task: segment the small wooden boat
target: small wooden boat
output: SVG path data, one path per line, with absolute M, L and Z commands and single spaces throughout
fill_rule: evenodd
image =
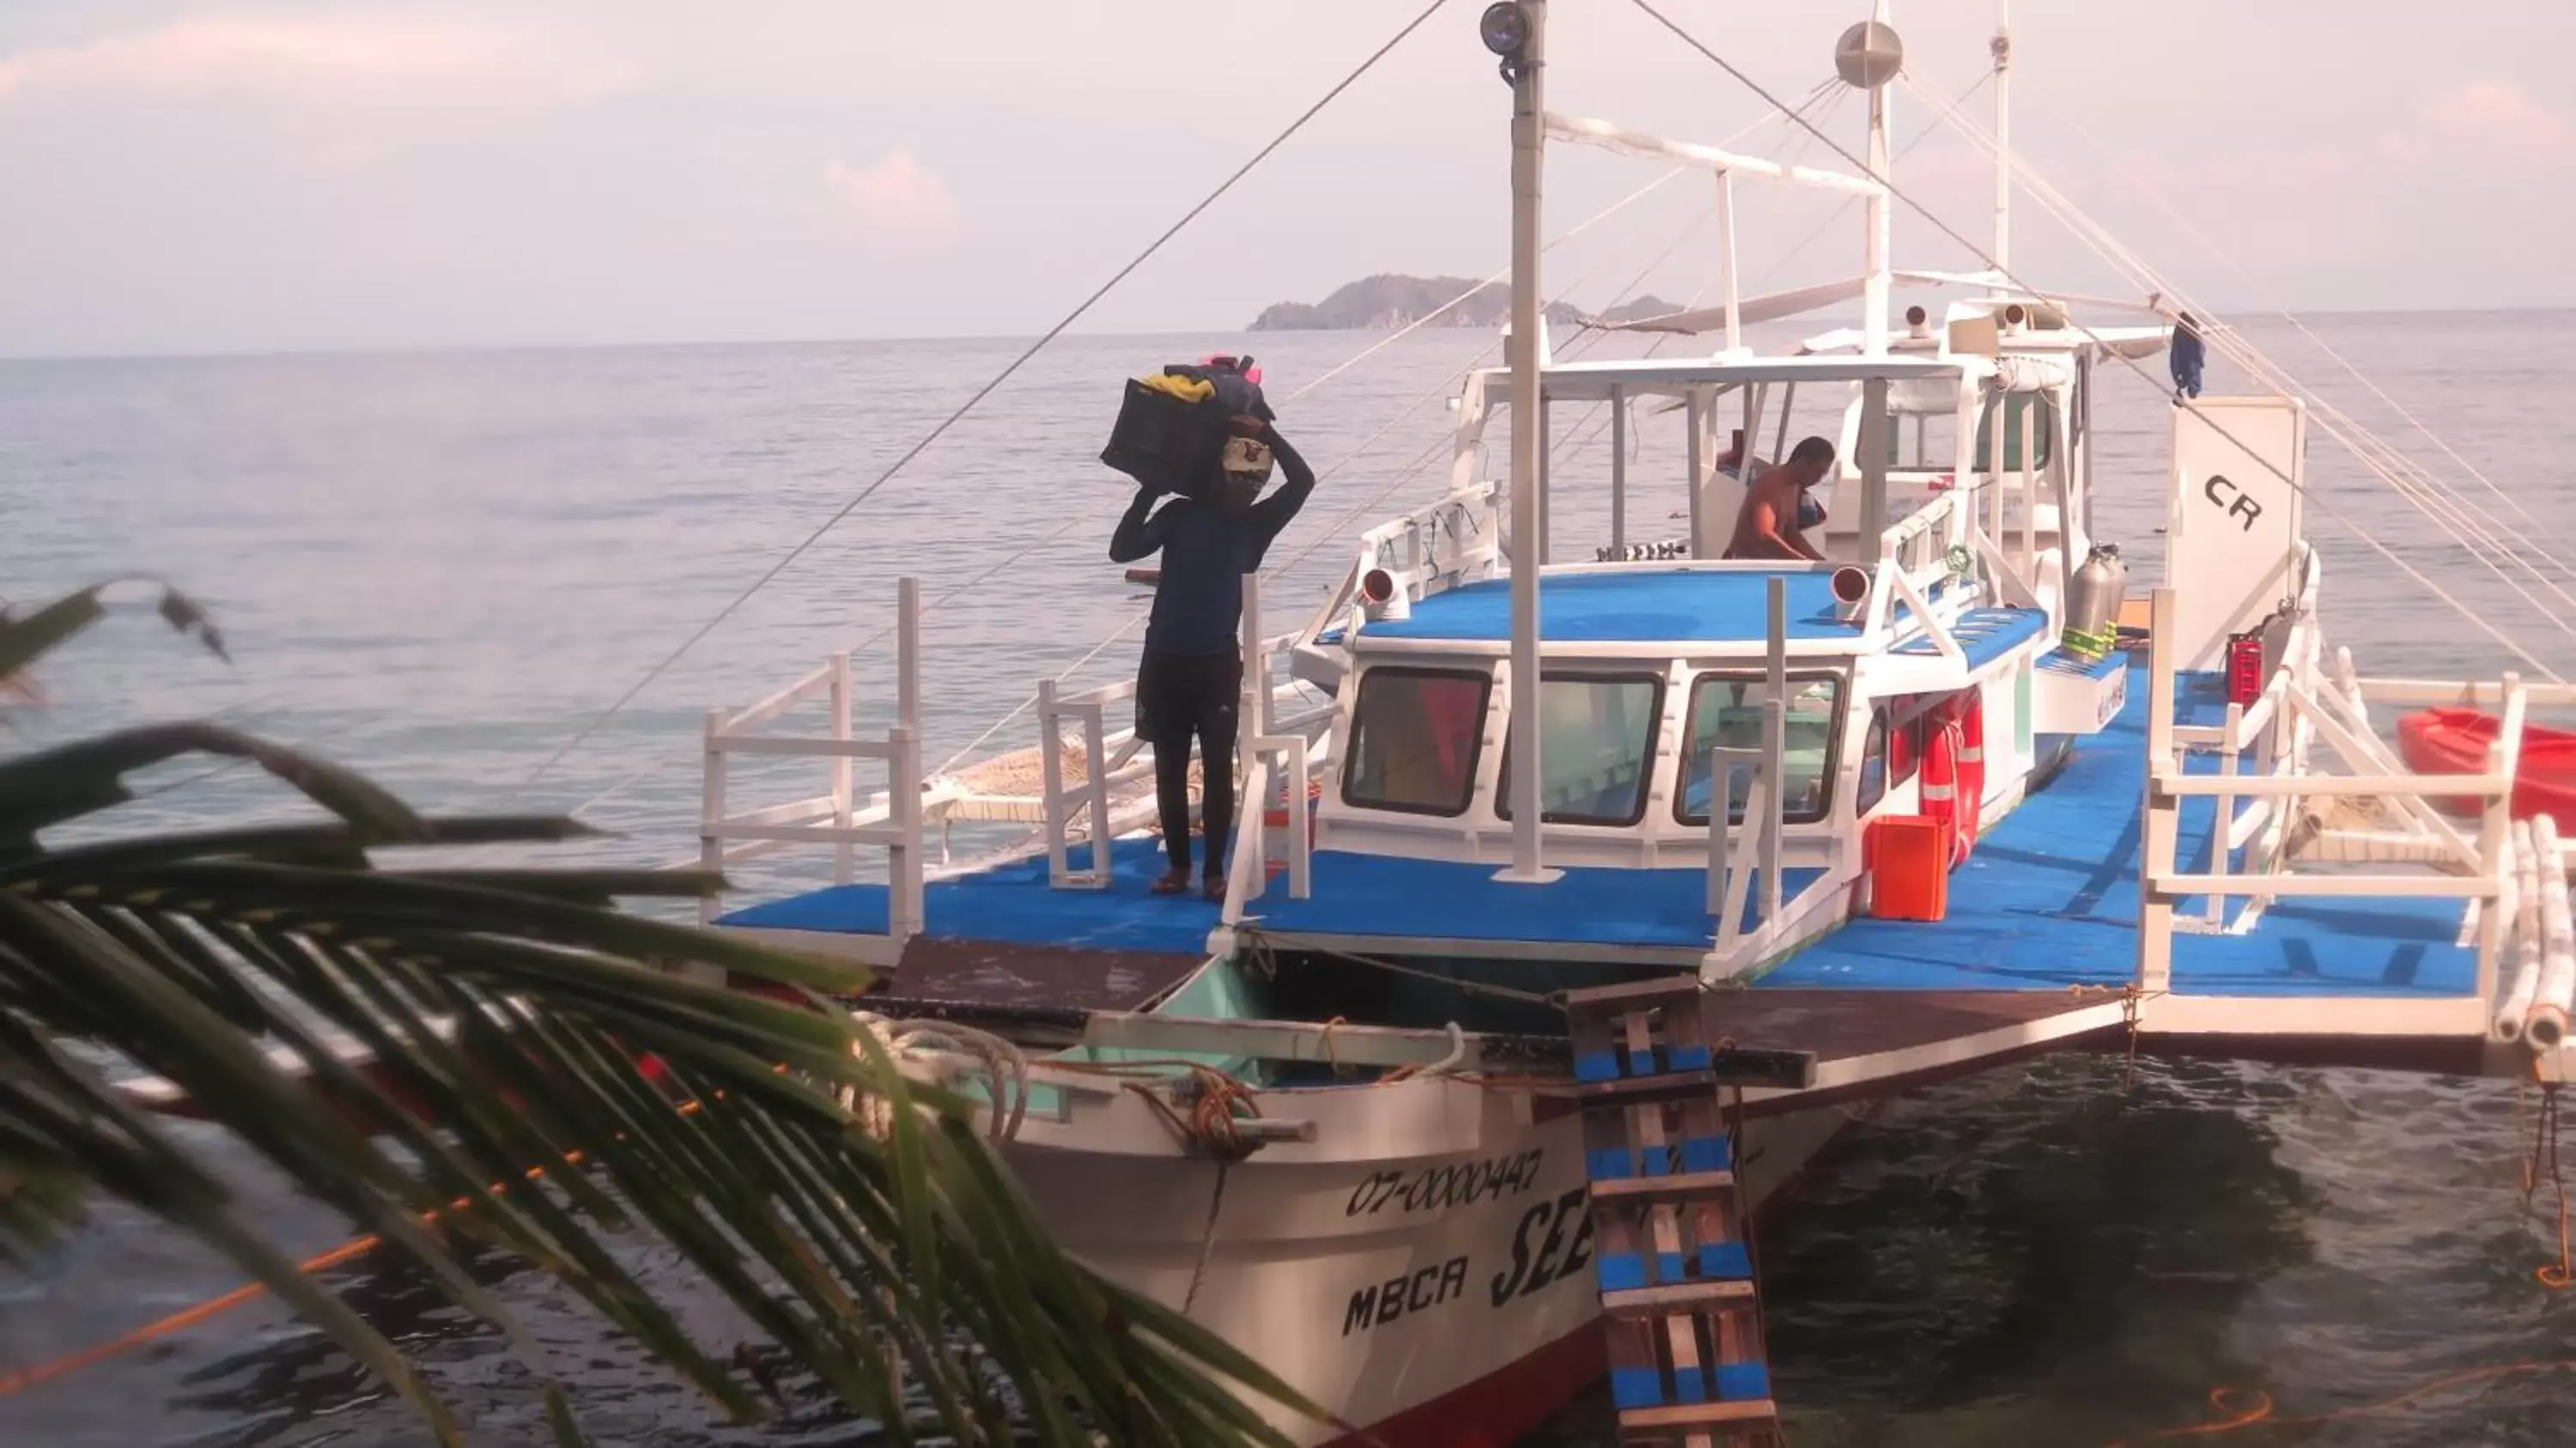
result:
M 2476 773 L 2483 770 L 2502 723 L 2495 715 L 2468 708 L 2437 707 L 2403 715 L 2398 722 L 2399 749 L 2408 767 L 2419 773 Z M 2564 828 L 2576 828 L 2576 732 L 2525 724 L 2511 808 L 2514 819 L 2529 819 L 2546 813 Z M 2458 813 L 2473 812 L 2479 803 L 2475 799 L 2457 798 L 2434 801 L 2443 809 Z

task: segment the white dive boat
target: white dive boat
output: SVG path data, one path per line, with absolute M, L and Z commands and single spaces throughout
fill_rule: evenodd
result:
M 2293 394 L 2191 399 L 2174 407 L 2163 575 L 2119 648 L 2068 645 L 2095 535 L 2094 384 L 2165 346 L 2167 326 L 2093 327 L 2004 266 L 2004 157 L 1990 271 L 1951 277 L 1890 267 L 1887 113 L 1896 42 L 1882 20 L 1853 28 L 1836 61 L 1872 102 L 1866 164 L 1796 168 L 1544 111 L 1541 3 L 1488 13 L 1519 107 L 1514 366 L 1468 377 L 1445 496 L 1362 533 L 1341 588 L 1275 637 L 1247 579 L 1242 816 L 1223 904 L 1152 897 L 1150 751 L 1115 724 L 1133 687 L 1039 692 L 1037 747 L 929 779 L 920 770 L 915 591 L 902 589 L 897 724 L 880 740 L 856 737 L 846 654 L 761 704 L 710 718 L 703 863 L 813 844 L 837 857 L 833 884 L 723 913 L 723 928 L 879 970 L 867 1007 L 902 1027 L 909 1061 L 1025 1108 L 1004 1152 L 1071 1251 L 1215 1328 L 1338 1415 L 1335 1425 L 1280 1419 L 1305 1442 L 1504 1444 L 1602 1372 L 1605 1320 L 1628 1430 L 1755 1420 L 1767 1409 L 1757 1335 L 1711 1306 L 1694 1347 L 1680 1297 L 1751 1299 L 1735 1210 L 1781 1192 L 1862 1100 L 2051 1048 L 2099 1045 L 2555 1076 L 2576 980 L 2563 935 L 2565 877 L 2553 831 L 2514 826 L 2506 807 L 2525 709 L 2572 700 L 2563 687 L 2365 679 L 2319 639 L 2320 556 L 2302 533 L 2308 402 Z M 1779 298 L 1739 298 L 1729 224 L 1723 306 L 1654 325 L 1723 333 L 1707 356 L 1554 362 L 1537 322 L 1537 165 L 1547 137 L 1702 168 L 1734 183 L 1824 186 L 1866 198 L 1864 277 Z M 1723 560 L 1742 484 L 1718 465 L 1722 430 L 1786 455 L 1792 407 L 1826 399 L 1842 416 L 1821 565 Z M 1549 408 L 1610 404 L 1610 535 L 1550 546 L 1546 486 Z M 2505 716 L 2484 774 L 2412 777 L 2372 730 L 2372 704 L 2484 700 Z M 1690 442 L 1686 474 L 1639 496 L 1689 517 L 1683 538 L 1634 539 L 1623 431 L 1638 403 L 1679 411 Z M 746 810 L 727 790 L 728 760 L 748 754 L 822 759 L 830 786 L 812 798 Z M 1778 357 L 1741 347 L 1742 326 L 1858 297 L 1862 325 Z M 1634 1069 L 1686 1097 L 1668 1142 L 1645 1107 L 1600 1103 Z M 1019 830 L 1017 847 L 933 868 L 952 830 Z M 1483 474 L 1488 420 L 1510 410 L 1509 483 Z M 1974 293 L 1892 319 L 1900 283 Z M 1684 1188 L 1729 1178 L 1723 1223 Z M 854 788 L 854 761 L 888 766 L 885 794 Z M 779 730 L 816 704 L 830 716 L 815 738 Z

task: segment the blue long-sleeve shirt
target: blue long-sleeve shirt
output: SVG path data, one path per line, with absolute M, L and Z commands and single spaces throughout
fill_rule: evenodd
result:
M 1117 526 L 1108 549 L 1113 562 L 1132 563 L 1160 550 L 1163 556 L 1145 641 L 1146 647 L 1171 653 L 1203 656 L 1235 652 L 1241 613 L 1241 575 L 1258 570 L 1270 544 L 1304 505 L 1316 482 L 1312 469 L 1273 431 L 1265 438 L 1284 476 L 1282 485 L 1240 513 L 1217 502 L 1178 497 L 1154 511 L 1155 492 L 1142 489 Z
M 2204 344 L 2197 332 L 2187 324 L 2174 328 L 2170 346 L 2170 371 L 2179 394 L 2197 397 L 2201 391 L 2204 366 Z

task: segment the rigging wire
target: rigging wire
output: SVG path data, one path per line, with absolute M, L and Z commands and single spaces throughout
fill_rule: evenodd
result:
M 667 670 L 951 428 L 1169 242 L 1431 18 L 1447 1 L 1433 0 L 1189 210 L 965 400 L 958 407 L 655 665 L 637 682 L 520 782 L 512 797 L 528 789 L 626 707 Z
M 2451 495 L 2440 500 L 2463 528 L 2475 531 L 2484 544 L 2515 562 L 2574 609 L 2576 601 L 2513 549 L 2513 527 L 2412 461 L 2332 402 L 2313 396 L 2309 400 L 2324 420 L 2329 434 L 2352 451 L 2363 465 L 2403 491 L 2410 486 Z M 2158 296 L 2171 296 L 2185 310 L 2199 304 L 2018 157 L 2012 163 L 2032 196 L 2078 234 L 2100 257 Z M 2221 328 L 2210 339 L 2224 356 L 2284 393 L 2312 393 L 2289 370 L 2259 351 L 2232 328 Z M 1992 156 L 1998 144 L 1972 119 L 1953 112 L 1949 117 L 1968 138 Z M 2541 559 L 2565 570 L 2568 565 L 2535 547 Z M 2341 361 L 2341 356 L 2309 332 L 2310 338 Z M 2296 317 L 2284 311 L 2280 314 L 2306 332 Z M 2391 466 L 2409 476 L 2400 479 L 2387 474 Z M 2505 500 L 2520 512 L 2520 504 L 2507 496 Z
M 2216 420 L 2203 414 L 2204 425 L 2251 457 L 2328 516 L 2344 524 L 2352 535 L 2535 671 L 2555 682 L 2565 682 L 2562 676 L 2387 546 L 2314 491 L 2293 479 Z M 1903 203 L 2009 283 L 2030 295 L 2045 295 L 1910 194 L 1874 173 L 1863 159 L 1801 118 L 1795 118 L 1842 158 L 1884 186 L 1889 197 Z M 1758 96 L 1778 104 L 1770 91 L 1665 15 L 1651 0 L 1631 0 L 1632 4 L 1688 46 Z M 2152 383 L 2157 380 L 2137 359 L 2107 348 L 2106 353 Z M 2092 329 L 2079 324 L 2074 330 L 2088 337 L 2099 337 Z
M 2306 325 L 2305 321 L 2278 303 L 2278 295 L 2255 279 L 2243 266 L 2187 218 L 2158 187 L 2143 184 L 2135 187 L 2184 230 L 2222 260 L 2239 279 L 2271 300 L 2266 304 L 2335 363 L 2510 508 L 2528 527 L 2545 528 L 2549 525 L 2529 511 L 2514 495 L 2504 490 L 2399 401 Z M 2110 151 L 2068 111 L 2061 110 L 2041 96 L 2054 119 L 2064 124 L 2098 153 L 2107 156 Z
M 1398 471 L 1392 481 L 1369 499 L 1342 514 L 1286 561 L 1264 571 L 1274 576 L 1292 570 L 1332 540 L 1353 520 L 1379 505 L 1400 488 L 1414 481 L 1440 452 L 1454 448 L 1453 440 L 1443 439 L 1425 448 Z M 1319 482 L 1346 469 L 1433 396 L 1445 395 L 1486 360 L 1497 344 L 1488 344 L 1467 364 L 1383 425 L 1377 432 L 1319 476 Z M 1811 88 L 1792 109 L 1774 108 L 1731 133 L 1718 144 L 1730 144 L 1773 121 L 1798 118 L 1821 100 L 1830 108 L 1842 93 L 1838 82 L 1828 79 Z M 1035 704 L 1035 694 L 1026 697 L 930 773 L 941 774 L 952 770 Z M 1147 618 L 1149 609 L 1140 609 L 1054 678 L 1059 683 L 1074 676 Z M 1611 303 L 1615 306 L 1711 217 L 1704 211 L 1685 232 Z M 1567 346 L 1569 359 L 1594 347 L 1605 333 L 1590 330 Z M 1310 390 L 1396 339 L 1387 338 L 1308 386 Z M 1567 240 L 1610 213 L 1604 211 L 1557 239 Z M 1589 274 L 1561 291 L 1558 301 L 1579 290 L 1591 279 Z M 1551 456 L 1568 451 L 1574 445 L 1570 437 L 1556 443 Z M 1646 189 L 1660 186 L 1687 168 L 1674 168 Z M 1642 190 L 1613 205 L 1614 211 L 1645 194 Z M 1508 266 L 1475 289 L 1510 275 Z
M 2576 598 L 2495 534 L 2504 524 L 2455 491 L 2447 489 L 2331 404 L 2312 398 L 2323 430 L 2510 589 L 2571 637 L 2576 637 Z M 2127 273 L 2132 283 L 2190 306 L 2195 304 L 2043 178 L 2027 173 L 2023 178 L 2032 195 L 2110 265 Z M 2219 354 L 2242 367 L 2258 381 L 2288 395 L 2303 395 L 2308 389 L 2229 329 L 2213 329 L 2203 334 Z M 2499 557 L 2518 566 L 2543 588 L 2556 594 L 2566 611 L 2552 609 L 2499 566 Z M 1974 121 L 1953 112 L 1948 118 L 1974 143 L 1993 153 L 1997 146 Z M 2390 470 L 2389 461 L 2412 476 Z M 2359 531 L 2347 518 L 2338 520 Z
M 1461 294 L 1408 323 L 1288 394 L 1283 400 L 1291 404 L 1315 392 L 1373 356 L 1436 321 L 1478 293 L 1509 278 L 1508 265 Z M 1049 546 L 1077 526 L 1097 524 L 1078 514 L 972 579 L 927 602 L 925 611 L 962 595 L 1025 558 Z M 1655 192 L 1693 168 L 1676 166 L 1545 243 L 1541 253 L 1550 252 Z M 617 796 L 665 766 L 655 761 L 641 766 L 570 812 L 577 817 Z M 931 773 L 945 773 L 1026 710 L 1035 698 L 1031 695 Z M 1141 613 L 1121 626 L 1056 678 L 1068 678 L 1136 625 Z M 1445 395 L 1474 366 L 1473 362 L 1398 415 L 1397 423 L 1436 396 Z M 1327 477 L 1350 466 L 1393 427 L 1393 421 L 1325 472 Z M 1783 116 L 1773 110 L 1740 128 L 1727 139 L 1734 140 Z M 890 626 L 878 629 L 852 648 L 852 653 L 864 652 L 891 634 Z M 1802 110 L 1836 84 L 1829 80 L 1818 84 L 1799 102 Z M 1403 480 L 1419 473 L 1419 460 Z

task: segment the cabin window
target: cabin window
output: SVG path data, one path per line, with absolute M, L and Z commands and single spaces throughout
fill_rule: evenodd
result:
M 1948 411 L 1937 413 L 1894 413 L 1889 416 L 1887 461 L 1891 472 L 1947 474 L 1956 467 L 1956 415 Z
M 1541 692 L 1541 763 L 1544 797 L 1542 817 L 1545 822 L 1620 826 L 1633 825 L 1643 818 L 1649 761 L 1662 706 L 1662 680 L 1652 675 L 1612 676 L 1552 675 L 1545 677 Z M 1496 809 L 1501 818 L 1511 818 L 1512 756 L 1506 742 Z
M 1367 670 L 1360 682 L 1342 791 L 1343 801 L 1354 806 L 1445 816 L 1461 815 L 1468 806 L 1475 780 L 1491 677 L 1483 671 L 1382 666 Z
M 1674 808 L 1681 823 L 1705 825 L 1709 819 L 1711 795 L 1710 750 L 1716 747 L 1762 749 L 1765 679 L 1758 673 L 1703 673 L 1695 678 L 1685 733 L 1682 787 Z M 1840 678 L 1831 675 L 1789 676 L 1784 719 L 1782 819 L 1796 823 L 1813 823 L 1828 814 L 1841 690 Z M 1740 822 L 1752 767 L 1745 765 L 1730 782 L 1729 820 Z
M 1975 453 L 1980 471 L 1988 476 L 2023 471 L 2027 445 L 2036 433 L 2036 452 L 2028 466 L 2035 472 L 2046 467 L 2052 456 L 2057 409 L 2054 400 L 2042 394 L 2012 393 L 2003 395 L 1997 406 L 1980 414 Z M 2005 418 L 2003 455 L 1999 466 L 1994 455 L 1993 421 L 1999 413 Z
M 1859 769 L 1855 813 L 1864 816 L 1879 803 L 1889 787 L 1890 737 L 1888 718 L 1884 708 L 1874 709 L 1864 745 L 1864 755 Z

